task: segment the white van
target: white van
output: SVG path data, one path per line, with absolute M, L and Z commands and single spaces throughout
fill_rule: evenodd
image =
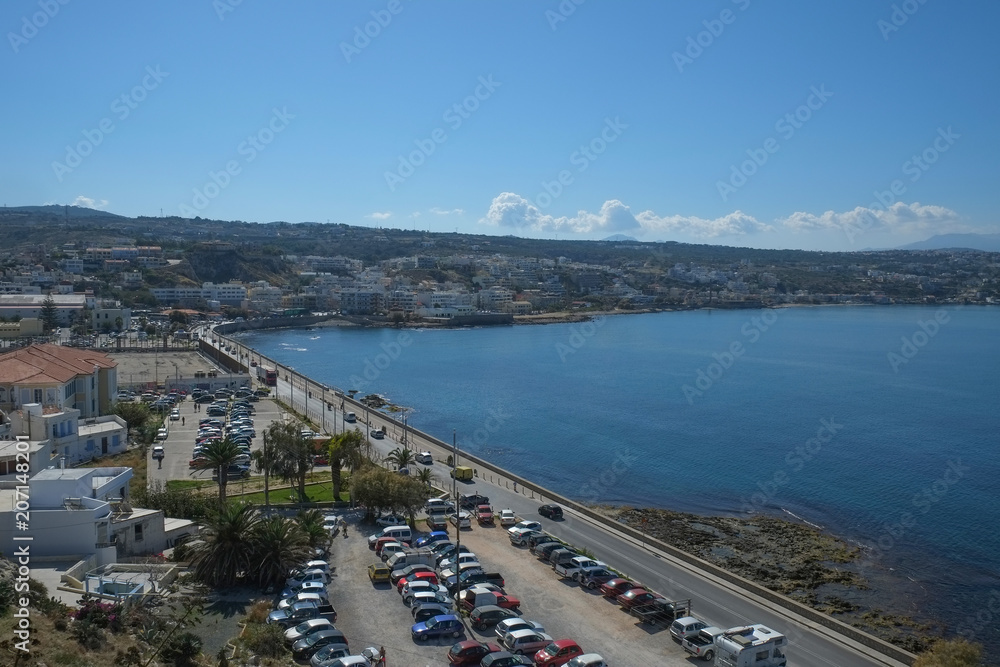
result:
M 409 526 L 395 526 L 388 526 L 381 531 L 373 535 L 368 537 L 368 547 L 374 549 L 377 540 L 382 537 L 390 537 L 399 542 L 404 542 L 408 544 L 412 541 L 412 532 Z
M 355 413 L 351 412 L 347 412 L 344 416 L 344 421 L 348 422 L 349 423 L 355 423 L 356 421 L 356 417 Z

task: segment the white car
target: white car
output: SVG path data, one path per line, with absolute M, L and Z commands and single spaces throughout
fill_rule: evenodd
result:
M 458 562 L 461 564 L 478 561 L 478 557 L 474 553 L 468 552 L 462 552 L 458 558 Z M 438 564 L 439 569 L 452 569 L 456 562 L 454 557 L 450 557 L 443 560 Z
M 448 500 L 439 498 L 430 498 L 425 504 L 425 508 L 428 514 L 434 514 L 454 512 L 455 508 L 454 503 Z
M 325 584 L 329 583 L 329 576 L 325 571 L 313 569 L 305 571 L 296 576 L 286 579 L 286 586 L 290 587 L 294 587 L 307 582 L 321 582 Z
M 525 532 L 532 530 L 541 530 L 541 524 L 537 521 L 522 521 L 515 524 L 512 528 L 508 529 L 508 532 L 513 533 L 516 531 Z
M 173 409 L 169 415 L 169 419 L 173 421 L 177 421 L 180 420 L 180 414 L 178 409 Z
M 433 464 L 433 459 L 432 455 L 430 451 L 424 451 L 417 454 L 416 459 L 417 462 L 422 464 L 429 465 Z
M 383 515 L 376 520 L 376 524 L 381 527 L 398 526 L 405 525 L 409 522 L 404 517 L 393 515 L 395 514 Z
M 514 631 L 521 629 L 532 629 L 538 632 L 544 632 L 544 627 L 539 623 L 534 622 L 521 618 L 510 618 L 500 621 L 495 627 L 495 632 L 498 639 L 502 640 L 504 636 Z
M 307 636 L 312 633 L 327 629 L 331 629 L 334 627 L 330 620 L 325 618 L 313 618 L 305 621 L 285 631 L 285 642 L 289 644 L 293 644 L 300 639 Z
M 168 430 L 161 428 L 157 432 L 155 440 L 166 440 L 168 436 Z
M 511 526 L 515 525 L 517 521 L 515 513 L 509 509 L 502 509 L 499 514 L 499 521 L 501 526 Z
M 459 564 L 457 572 L 455 568 L 442 568 L 440 571 L 440 579 L 446 581 L 451 577 L 455 576 L 459 572 L 463 572 L 470 569 L 482 569 L 482 565 L 477 561 L 471 561 Z

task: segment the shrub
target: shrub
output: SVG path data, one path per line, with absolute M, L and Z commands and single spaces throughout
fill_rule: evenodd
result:
M 171 638 L 159 653 L 163 659 L 171 663 L 176 667 L 192 667 L 197 664 L 195 660 L 201 652 L 202 640 L 198 635 L 190 632 L 183 632 Z
M 246 627 L 241 641 L 246 648 L 262 658 L 281 658 L 287 656 L 287 651 L 284 647 L 284 630 L 277 624 L 250 623 Z

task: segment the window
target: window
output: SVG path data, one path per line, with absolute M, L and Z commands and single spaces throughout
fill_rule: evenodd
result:
M 33 394 L 34 399 L 33 402 L 38 403 L 42 403 L 43 396 L 42 389 L 34 389 Z
M 140 543 L 143 539 L 143 528 L 141 524 L 136 524 L 134 527 L 135 541 Z

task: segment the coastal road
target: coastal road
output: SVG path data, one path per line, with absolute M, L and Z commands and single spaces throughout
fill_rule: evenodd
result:
M 473 483 L 458 483 L 458 492 L 462 494 L 478 493 L 488 496 L 494 509 L 510 508 L 523 518 L 541 521 L 546 531 L 573 545 L 591 550 L 598 558 L 670 599 L 692 599 L 694 614 L 712 625 L 725 628 L 759 622 L 786 635 L 790 643 L 785 652 L 790 667 L 858 667 L 876 665 L 902 667 L 904 663 L 893 660 L 793 613 L 750 594 L 724 581 L 695 570 L 664 553 L 624 534 L 593 522 L 567 509 L 563 521 L 553 521 L 537 515 L 541 501 L 520 489 L 516 493 L 510 480 L 479 470 L 480 477 Z M 342 431 L 345 425 L 339 410 L 325 411 L 321 400 L 309 398 L 298 388 L 294 392 L 295 410 L 306 411 L 315 422 L 326 421 L 328 431 Z M 413 435 L 407 445 L 415 451 L 430 450 L 436 462 L 431 466 L 440 485 L 451 486 L 448 470 L 443 463 L 451 452 Z M 371 440 L 376 451 L 383 457 L 400 443 L 392 438 L 395 422 L 369 410 L 370 427 L 386 426 L 388 434 L 385 440 Z M 595 477 L 617 478 L 613 461 L 608 460 L 603 468 L 594 469 Z M 291 389 L 283 380 L 278 382 L 277 395 L 289 401 Z M 358 424 L 354 425 L 366 431 L 369 425 L 362 423 L 367 415 L 358 411 Z M 544 468 L 540 466 L 538 477 L 544 477 Z

